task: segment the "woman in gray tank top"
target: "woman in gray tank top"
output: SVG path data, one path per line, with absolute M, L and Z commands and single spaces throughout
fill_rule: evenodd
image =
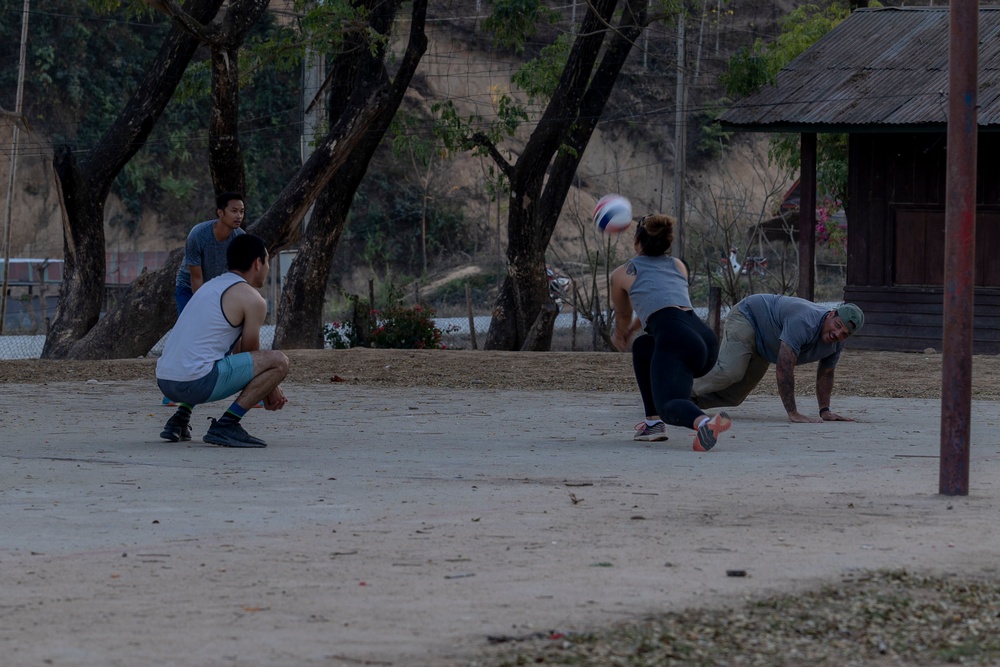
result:
M 637 337 L 633 345 L 633 365 L 640 388 L 651 387 L 649 392 L 642 391 L 646 415 L 675 426 L 696 430 L 693 446 L 694 451 L 708 451 L 715 445 L 720 434 L 732 427 L 730 417 L 724 411 L 711 418 L 690 400 L 693 380 L 712 369 L 718 354 L 718 341 L 714 333 L 693 311 L 688 290 L 687 269 L 681 261 L 667 254 L 674 238 L 674 218 L 658 214 L 645 216 L 638 224 L 634 240 L 635 257 L 615 270 L 611 277 L 611 295 L 615 310 L 615 329 L 611 338 L 618 350 L 625 351 L 633 335 L 644 329 L 647 334 Z M 642 439 L 667 439 L 661 425 L 662 437 Z

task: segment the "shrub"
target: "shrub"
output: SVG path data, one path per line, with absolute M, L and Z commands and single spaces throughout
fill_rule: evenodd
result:
M 371 337 L 372 347 L 392 349 L 445 349 L 441 341 L 443 333 L 434 323 L 435 310 L 418 305 L 412 308 L 397 305 L 382 311 L 371 311 L 375 324 Z M 359 345 L 359 336 L 350 322 L 335 322 L 324 325 L 324 338 L 333 349 L 345 349 Z M 455 331 L 457 327 L 448 327 L 448 332 Z
M 383 312 L 375 311 L 376 326 L 372 334 L 373 347 L 397 349 L 444 349 L 441 342 L 442 332 L 435 324 L 433 320 L 435 313 L 433 309 L 420 306 L 409 308 L 397 305 L 390 308 Z
M 324 325 L 324 337 L 327 343 L 334 349 L 347 349 L 357 344 L 357 337 L 353 327 L 350 322 L 341 323 L 336 321 L 332 323 Z

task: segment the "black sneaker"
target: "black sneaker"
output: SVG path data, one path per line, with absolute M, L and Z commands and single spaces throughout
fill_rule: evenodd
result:
M 186 441 L 191 441 L 191 433 L 188 421 L 183 421 L 175 415 L 168 420 L 160 434 L 160 437 L 171 442 Z
M 262 448 L 267 446 L 266 442 L 248 434 L 238 422 L 221 423 L 214 418 L 210 418 L 212 423 L 202 440 L 207 443 L 227 447 L 250 448 Z

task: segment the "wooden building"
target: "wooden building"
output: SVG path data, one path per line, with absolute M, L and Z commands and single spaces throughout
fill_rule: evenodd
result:
M 851 347 L 863 349 L 904 350 L 941 349 L 943 296 L 947 129 L 949 9 L 945 7 L 859 9 L 780 72 L 775 84 L 739 101 L 719 119 L 730 130 L 802 133 L 804 146 L 819 133 L 847 133 L 849 140 L 847 280 L 843 299 L 858 304 L 866 314 L 865 328 L 851 340 Z M 976 269 L 973 347 L 976 353 L 1000 353 L 1000 7 L 980 9 L 979 108 L 977 179 Z

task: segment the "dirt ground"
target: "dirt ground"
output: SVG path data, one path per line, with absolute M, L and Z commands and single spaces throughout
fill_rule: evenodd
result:
M 674 428 L 666 443 L 635 443 L 631 433 L 640 408 L 628 354 L 356 350 L 290 351 L 292 404 L 280 413 L 251 412 L 248 427 L 274 445 L 262 450 L 225 450 L 200 443 L 205 414 L 191 443 L 167 443 L 156 438 L 166 414 L 153 381 L 154 359 L 78 362 L 0 361 L 0 450 L 7 481 L 0 489 L 0 503 L 9 508 L 0 540 L 4 601 L 0 608 L 0 645 L 5 667 L 136 665 L 365 665 L 455 667 L 531 664 L 609 665 L 633 651 L 638 631 L 627 625 L 621 641 L 590 634 L 625 621 L 642 623 L 664 610 L 692 619 L 691 607 L 707 610 L 695 627 L 660 629 L 642 642 L 648 664 L 693 665 L 665 636 L 685 638 L 698 656 L 711 636 L 733 640 L 700 664 L 947 664 L 949 656 L 929 646 L 959 646 L 971 663 L 997 664 L 992 641 L 971 649 L 965 627 L 998 637 L 995 594 L 976 593 L 983 578 L 995 588 L 1000 502 L 1000 357 L 978 356 L 973 362 L 975 473 L 968 499 L 936 495 L 942 355 L 846 351 L 838 368 L 833 406 L 857 422 L 789 425 L 769 376 L 736 415 L 734 428 L 709 455 L 691 452 L 690 434 Z M 900 570 L 959 578 L 948 584 L 975 602 L 955 601 L 952 615 L 970 623 L 941 624 L 940 578 L 899 599 L 898 576 L 869 578 L 865 571 Z M 778 613 L 737 632 L 748 612 L 717 610 L 775 592 L 798 593 L 834 583 L 833 593 L 775 603 Z M 833 651 L 803 660 L 802 621 L 806 606 L 831 633 L 810 644 Z M 814 365 L 798 371 L 800 403 L 811 399 Z M 883 599 L 904 622 L 898 631 L 878 620 Z M 843 641 L 866 650 L 849 661 Z M 934 644 L 928 627 L 949 630 Z M 764 633 L 763 627 L 789 630 L 783 636 Z M 931 595 L 934 606 L 907 601 Z M 747 648 L 766 645 L 770 653 L 758 655 Z
M 364 386 L 405 388 L 420 387 L 516 390 L 605 391 L 629 391 L 633 389 L 631 362 L 628 354 L 580 352 L 527 353 L 442 350 L 435 351 L 354 349 L 346 350 L 297 350 L 287 352 L 291 360 L 289 384 L 346 383 Z M 888 398 L 938 398 L 942 392 L 942 355 L 938 353 L 896 353 L 847 350 L 837 369 L 834 394 Z M 97 361 L 60 361 L 20 360 L 0 362 L 0 383 L 43 383 L 80 380 L 117 381 L 153 379 L 155 360 L 151 359 Z M 972 399 L 1000 400 L 1000 356 L 978 354 L 973 361 Z M 814 365 L 798 369 L 798 395 L 811 394 Z M 767 396 L 776 395 L 775 384 L 770 376 L 763 381 L 754 395 Z

